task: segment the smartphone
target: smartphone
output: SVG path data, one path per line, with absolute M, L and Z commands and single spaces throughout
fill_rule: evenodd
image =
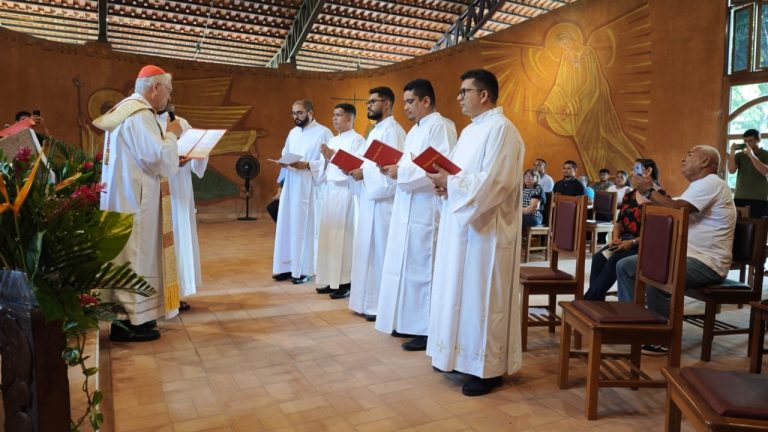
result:
M 643 168 L 642 164 L 638 163 L 634 165 L 634 173 L 640 176 L 643 176 Z
M 742 143 L 740 144 L 735 144 L 734 146 L 734 150 L 744 150 L 746 147 L 746 143 Z
M 41 110 L 33 110 L 32 115 L 38 117 L 39 117 L 41 112 L 39 111 Z

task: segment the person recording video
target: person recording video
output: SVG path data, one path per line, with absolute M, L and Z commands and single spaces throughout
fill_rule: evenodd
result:
M 27 111 L 21 111 L 15 114 L 15 122 L 31 118 L 35 124 L 32 128 L 35 132 L 37 138 L 40 145 L 44 145 L 48 140 L 51 134 L 46 124 L 44 119 L 41 115 L 41 110 L 33 110 L 31 113 Z

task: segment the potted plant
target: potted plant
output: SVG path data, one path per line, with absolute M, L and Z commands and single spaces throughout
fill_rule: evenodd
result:
M 122 309 L 118 304 L 101 302 L 100 292 L 107 289 L 125 290 L 147 296 L 154 294 L 155 290 L 126 264 L 116 265 L 111 262 L 125 246 L 132 229 L 132 215 L 99 210 L 101 161 L 100 154 L 92 157 L 60 141 L 51 140 L 44 152 L 37 153 L 24 146 L 14 155 L 0 155 L 0 273 L 5 273 L 0 281 L 25 281 L 35 301 L 34 306 L 47 322 L 55 324 L 67 339 L 60 358 L 68 367 L 80 367 L 84 376 L 83 393 L 87 401 L 87 409 L 81 416 L 70 420 L 70 429 L 75 432 L 87 420 L 96 431 L 104 420 L 98 406 L 102 398 L 101 392 L 93 389 L 90 381 L 99 369 L 86 367 L 84 349 L 87 335 L 98 328 L 99 321 L 117 321 Z

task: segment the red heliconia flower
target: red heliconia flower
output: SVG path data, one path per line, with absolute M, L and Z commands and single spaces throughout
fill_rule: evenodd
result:
M 94 184 L 80 186 L 73 191 L 71 195 L 71 199 L 81 200 L 88 204 L 95 205 L 100 202 L 100 194 L 103 187 L 102 183 L 92 183 Z
M 32 152 L 30 148 L 26 146 L 22 146 L 18 151 L 14 159 L 14 160 L 18 162 L 22 162 L 27 164 L 31 161 Z
M 103 158 L 103 153 L 101 152 L 99 152 L 95 154 L 93 158 L 94 162 L 102 162 Z
M 94 164 L 93 162 L 89 161 L 85 161 L 82 165 L 82 169 L 87 170 L 89 170 L 93 168 Z
M 85 307 L 91 305 L 98 305 L 100 302 L 98 298 L 93 296 L 89 294 L 84 294 L 79 295 L 80 306 Z

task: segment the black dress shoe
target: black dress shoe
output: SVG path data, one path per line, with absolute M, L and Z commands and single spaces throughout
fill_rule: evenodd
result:
M 179 311 L 187 311 L 191 309 L 191 307 L 189 303 L 185 301 L 180 301 Z
M 322 288 L 316 288 L 316 292 L 319 294 L 329 294 L 333 292 L 334 290 L 329 287 L 331 286 L 326 286 Z
M 144 342 L 156 340 L 160 338 L 160 332 L 156 329 L 145 327 L 146 323 L 138 326 L 131 325 L 127 325 L 128 329 L 126 329 L 117 324 L 113 323 L 110 330 L 110 341 L 117 342 Z
M 376 315 L 373 315 L 363 314 L 363 317 L 367 320 L 365 321 L 374 322 L 376 321 Z
M 284 273 L 274 274 L 272 275 L 272 279 L 276 281 L 283 281 L 287 280 L 291 278 L 291 272 L 286 272 Z
M 391 333 L 391 336 L 395 337 L 404 338 L 413 338 L 417 336 L 415 335 L 408 334 L 402 333 L 400 333 L 395 330 L 394 329 Z
M 145 328 L 149 329 L 153 329 L 157 328 L 157 322 L 156 320 L 152 320 L 144 323 L 139 326 Z M 126 327 L 130 328 L 130 321 L 125 321 L 122 323 L 126 324 Z
M 409 351 L 422 351 L 426 350 L 427 346 L 427 340 L 428 340 L 427 336 L 415 336 L 412 340 L 401 345 L 404 350 Z
M 295 284 L 303 284 L 310 281 L 311 279 L 311 277 L 306 275 L 302 275 L 298 278 L 291 278 L 294 285 Z
M 503 380 L 501 376 L 497 377 L 483 379 L 478 377 L 473 376 L 462 386 L 462 393 L 466 396 L 481 396 L 490 393 L 495 388 L 503 384 Z
M 343 288 L 344 286 L 345 285 L 341 285 L 339 289 L 335 290 L 329 294 L 330 298 L 333 299 L 341 299 L 349 297 L 350 293 L 350 288 L 348 287 Z

